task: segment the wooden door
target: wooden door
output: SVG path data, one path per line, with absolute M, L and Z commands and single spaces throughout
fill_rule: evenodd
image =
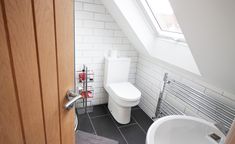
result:
M 229 132 L 228 131 L 227 137 L 225 143 L 226 144 L 234 144 L 235 142 L 235 120 L 234 120 Z
M 73 144 L 75 140 L 73 128 L 74 124 L 74 110 L 66 111 L 63 107 L 66 100 L 64 98 L 67 90 L 74 87 L 74 53 L 73 20 L 73 0 L 0 0 L 0 89 L 0 144 Z

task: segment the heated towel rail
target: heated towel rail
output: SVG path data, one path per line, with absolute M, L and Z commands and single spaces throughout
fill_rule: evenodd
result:
M 175 100 L 179 102 L 187 107 L 189 107 L 194 110 L 197 114 L 205 116 L 216 123 L 219 123 L 224 125 L 226 129 L 226 131 L 228 131 L 235 117 L 235 109 L 227 105 L 223 102 L 216 99 L 201 92 L 176 80 L 169 78 L 167 72 L 164 77 L 164 83 L 163 85 L 159 96 L 158 103 L 156 110 L 156 118 L 159 118 L 168 115 L 188 115 L 185 110 L 187 109 L 183 108 L 185 109 L 180 108 L 180 105 L 177 106 L 173 104 L 170 100 L 171 99 Z

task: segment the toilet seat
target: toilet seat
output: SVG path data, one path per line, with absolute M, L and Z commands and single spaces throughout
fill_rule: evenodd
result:
M 141 92 L 132 84 L 128 82 L 123 82 L 119 83 L 113 83 L 109 84 L 107 89 L 108 91 L 111 95 L 112 96 L 116 97 L 115 99 L 117 98 L 121 100 L 130 102 L 137 101 L 139 100 L 141 96 Z

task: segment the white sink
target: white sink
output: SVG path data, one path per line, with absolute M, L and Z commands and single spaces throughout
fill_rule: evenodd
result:
M 167 116 L 159 119 L 154 122 L 150 127 L 147 133 L 146 144 L 219 144 L 219 141 L 216 141 L 208 135 L 215 133 L 214 134 L 218 136 L 223 140 L 225 137 L 223 133 L 214 126 L 214 124 L 209 122 L 202 119 L 197 118 L 189 116 L 186 116 L 175 115 L 171 116 Z

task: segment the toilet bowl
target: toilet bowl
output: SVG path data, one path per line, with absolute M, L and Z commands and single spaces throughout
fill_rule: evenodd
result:
M 108 104 L 108 108 L 115 120 L 121 124 L 126 124 L 130 122 L 131 112 L 131 107 L 138 105 L 141 97 L 141 93 L 134 85 L 129 82 L 128 83 L 128 78 L 130 63 L 130 59 L 128 58 L 112 58 L 109 57 L 105 58 L 105 68 L 104 83 L 104 87 L 107 92 L 109 96 Z

